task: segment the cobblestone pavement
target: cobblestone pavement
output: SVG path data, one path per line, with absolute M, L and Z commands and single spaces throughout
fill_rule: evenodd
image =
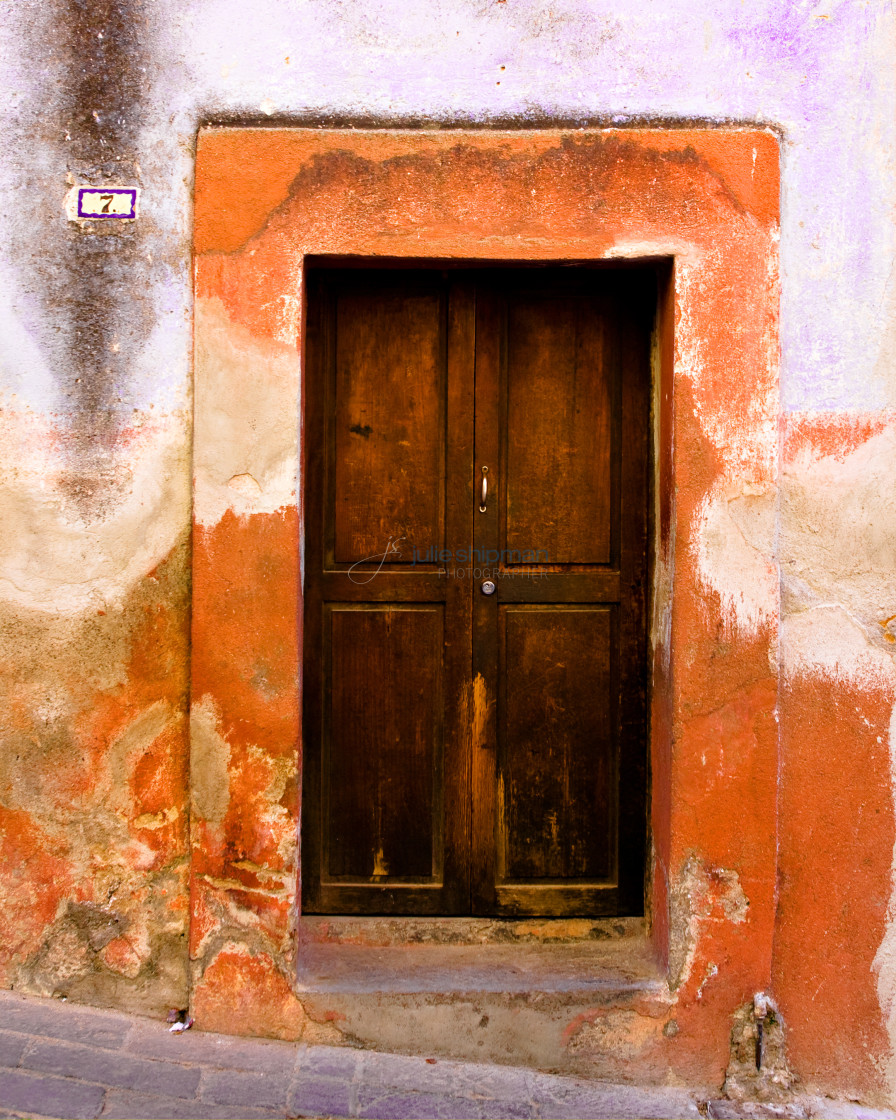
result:
M 869 1120 L 896 1116 L 844 1102 L 803 1098 L 785 1111 L 754 1110 L 674 1088 L 647 1089 L 548 1075 L 526 1069 L 410 1057 L 323 1046 L 310 1046 L 208 1034 L 195 1029 L 173 1036 L 162 1022 L 0 991 L 0 1117 L 24 1117 L 195 1120 L 218 1118 L 362 1117 L 404 1120 L 503 1118 L 656 1118 L 790 1115 Z

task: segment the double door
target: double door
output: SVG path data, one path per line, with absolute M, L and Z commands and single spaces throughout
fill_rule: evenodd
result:
M 427 915 L 610 915 L 642 912 L 646 829 L 646 632 L 649 465 L 649 346 L 655 285 L 651 274 L 633 268 L 319 269 L 308 274 L 305 458 L 306 530 L 304 650 L 303 905 L 304 912 Z

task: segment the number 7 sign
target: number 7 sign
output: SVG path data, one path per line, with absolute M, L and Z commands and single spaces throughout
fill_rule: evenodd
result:
M 90 218 L 137 219 L 137 188 L 128 188 L 108 187 L 102 188 L 80 187 L 77 196 L 77 218 Z

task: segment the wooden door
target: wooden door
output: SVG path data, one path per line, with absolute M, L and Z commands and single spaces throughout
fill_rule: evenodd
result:
M 305 912 L 420 914 L 553 915 L 639 914 L 643 905 L 646 774 L 646 633 L 649 443 L 649 331 L 654 298 L 652 277 L 636 270 L 581 269 L 420 270 L 326 270 L 310 273 L 306 426 L 306 565 L 302 901 Z

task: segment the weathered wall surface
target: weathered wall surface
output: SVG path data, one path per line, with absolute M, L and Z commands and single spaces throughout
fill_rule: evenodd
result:
M 322 993 L 289 1003 L 287 981 L 294 969 L 295 860 L 293 784 L 299 778 L 294 683 L 300 657 L 289 624 L 302 614 L 294 561 L 300 550 L 299 505 L 281 481 L 299 472 L 295 427 L 274 422 L 295 412 L 303 325 L 295 304 L 305 255 L 530 259 L 675 257 L 674 274 L 662 285 L 664 310 L 675 302 L 676 336 L 659 361 L 658 392 L 672 407 L 659 440 L 659 488 L 675 500 L 660 503 L 659 562 L 676 575 L 654 598 L 673 623 L 654 643 L 666 680 L 653 694 L 669 713 L 669 728 L 654 730 L 652 754 L 669 765 L 653 769 L 654 826 L 656 913 L 671 913 L 671 991 L 607 1018 L 602 1007 L 568 1010 L 564 1059 L 633 1077 L 677 1076 L 691 1083 L 722 1082 L 732 1013 L 770 983 L 774 921 L 777 737 L 774 716 L 777 676 L 778 590 L 773 545 L 778 403 L 778 143 L 771 131 L 756 129 L 452 130 L 216 129 L 199 134 L 195 190 L 195 463 L 192 701 L 203 732 L 211 719 L 221 783 L 231 794 L 215 813 L 196 813 L 193 908 L 194 1005 L 216 1029 L 235 1030 L 248 1020 L 290 1037 L 343 1029 L 348 1013 Z M 707 582 L 728 575 L 727 502 L 749 506 L 752 548 L 735 553 L 750 610 L 742 623 L 728 618 Z M 669 927 L 656 924 L 655 943 L 665 953 Z M 725 812 L 719 814 L 719 780 L 705 778 L 723 770 Z M 245 400 L 249 386 L 256 392 L 268 418 Z M 484 684 L 477 695 L 482 708 L 492 701 Z M 238 1007 L 232 995 L 234 974 L 240 976 Z
M 197 125 L 213 121 L 447 126 L 733 122 L 772 125 L 782 138 L 780 494 L 720 492 L 693 514 L 694 553 L 720 640 L 746 640 L 767 626 L 769 536 L 776 538 L 783 608 L 774 673 L 778 674 L 778 807 L 767 823 L 779 853 L 773 987 L 784 1015 L 794 1064 L 807 1078 L 859 1091 L 896 1091 L 896 897 L 894 887 L 896 557 L 892 534 L 896 445 L 896 323 L 893 275 L 896 127 L 893 6 L 885 0 L 679 0 L 623 4 L 600 0 L 389 0 L 364 4 L 257 0 L 250 13 L 234 0 L 22 1 L 4 13 L 0 36 L 4 160 L 0 169 L 0 511 L 0 682 L 0 894 L 7 931 L 0 944 L 0 976 L 7 985 L 153 1011 L 185 1001 L 187 992 L 188 755 L 187 710 L 192 399 L 189 253 L 194 147 Z M 227 712 L 200 707 L 193 716 L 194 821 L 211 853 L 231 805 L 221 775 L 229 758 L 267 784 L 272 846 L 284 845 L 296 791 L 278 787 L 277 767 L 251 742 L 221 736 Z M 227 530 L 234 577 L 217 589 L 235 626 L 240 608 L 239 540 L 261 499 L 237 454 L 216 466 L 224 483 L 196 496 L 202 517 Z M 142 186 L 141 218 L 110 233 L 68 223 L 62 201 L 72 182 Z M 707 795 L 693 813 L 724 816 L 727 785 L 742 776 L 743 736 L 705 711 Z M 705 902 L 715 868 L 705 852 L 669 866 L 672 923 L 716 920 Z M 211 905 L 225 907 L 235 887 L 195 866 Z M 269 497 L 291 492 L 294 480 L 276 477 L 276 447 L 262 483 Z M 753 453 L 731 433 L 714 432 L 730 464 Z M 216 959 L 225 985 L 238 979 L 223 944 Z M 254 884 L 276 912 L 279 883 Z M 272 377 L 287 339 L 272 339 Z M 267 309 L 287 322 L 295 307 Z

